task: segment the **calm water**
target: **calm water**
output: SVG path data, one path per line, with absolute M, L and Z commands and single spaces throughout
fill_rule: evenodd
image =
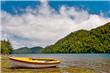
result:
M 41 58 L 46 58 L 44 57 L 48 58 L 46 57 L 51 58 L 55 58 L 61 60 L 61 65 L 60 63 L 59 67 L 75 67 L 73 66 L 79 67 L 88 68 L 96 70 L 100 72 L 101 73 L 110 73 L 110 54 L 12 54 L 15 56 L 26 57 Z

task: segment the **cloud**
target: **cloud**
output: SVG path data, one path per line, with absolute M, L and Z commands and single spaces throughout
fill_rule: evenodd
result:
M 19 14 L 13 15 L 5 11 L 1 11 L 2 29 L 2 39 L 5 38 L 6 38 L 10 39 L 15 49 L 21 47 L 25 46 L 29 47 L 36 46 L 41 46 L 45 47 L 46 46 L 54 43 L 65 36 L 71 32 L 73 32 L 82 29 L 91 30 L 89 29 L 95 28 L 104 24 L 110 21 L 110 18 L 104 17 L 99 15 L 93 14 L 88 13 L 88 11 L 81 9 L 80 9 L 73 7 L 64 6 L 64 5 L 60 7 L 59 11 L 55 11 L 54 9 L 49 6 L 47 1 L 40 1 L 42 2 L 40 6 L 38 8 L 34 9 L 27 7 L 29 8 L 25 9 L 25 13 L 24 13 L 20 15 Z

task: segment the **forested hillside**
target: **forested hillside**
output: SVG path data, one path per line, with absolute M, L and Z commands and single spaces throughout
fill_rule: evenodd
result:
M 13 50 L 13 52 L 11 53 L 16 54 L 32 54 L 41 53 L 41 52 L 43 48 L 41 47 L 34 47 L 30 48 L 26 47 L 24 47 L 17 49 Z
M 110 53 L 110 22 L 108 23 L 103 26 L 93 29 L 89 31 L 85 30 L 81 30 L 74 32 L 71 33 L 57 42 L 53 45 L 47 46 L 43 51 L 43 53 Z

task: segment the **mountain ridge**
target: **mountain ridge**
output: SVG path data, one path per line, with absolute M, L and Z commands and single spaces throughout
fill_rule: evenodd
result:
M 72 32 L 63 38 L 59 40 L 54 44 L 46 47 L 43 51 L 43 53 L 110 53 L 110 44 L 109 46 L 110 42 L 110 22 L 106 23 L 105 25 L 101 26 L 100 26 L 89 31 L 87 30 L 81 30 L 73 32 Z
M 32 54 L 41 53 L 41 51 L 43 48 L 38 46 L 36 47 L 27 48 L 29 47 L 23 47 L 13 50 L 12 54 Z

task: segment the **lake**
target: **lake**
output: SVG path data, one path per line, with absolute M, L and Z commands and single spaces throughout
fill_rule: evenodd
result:
M 55 58 L 61 60 L 61 64 L 57 67 L 73 67 L 88 68 L 94 70 L 100 73 L 110 73 L 110 54 L 13 54 L 13 56 L 26 57 L 41 58 L 46 58 L 44 57 L 49 58 Z

